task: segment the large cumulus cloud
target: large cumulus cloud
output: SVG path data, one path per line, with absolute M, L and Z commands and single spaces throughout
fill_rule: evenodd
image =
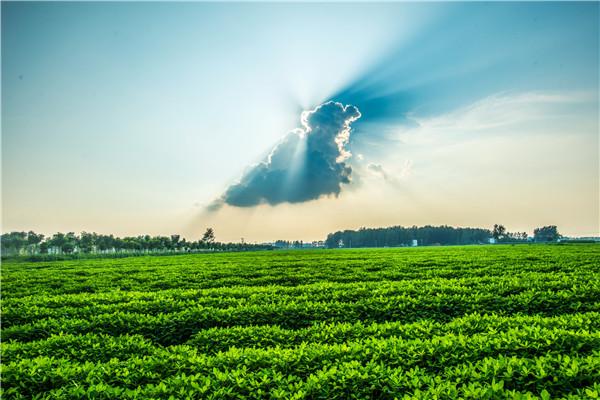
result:
M 239 182 L 230 186 L 218 202 L 240 207 L 249 207 L 264 203 L 274 205 L 285 202 L 296 203 L 316 199 L 324 195 L 339 195 L 343 184 L 350 184 L 352 169 L 347 161 L 351 154 L 347 148 L 351 129 L 351 123 L 360 118 L 361 114 L 355 106 L 330 101 L 302 114 L 301 118 L 302 128 L 289 132 L 272 151 L 266 160 L 254 166 L 244 174 Z

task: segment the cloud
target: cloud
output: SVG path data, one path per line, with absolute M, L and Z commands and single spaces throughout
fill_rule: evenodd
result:
M 414 126 L 398 128 L 397 137 L 404 145 L 425 145 L 430 148 L 434 145 L 455 145 L 464 141 L 479 140 L 496 136 L 535 134 L 548 134 L 561 131 L 559 127 L 565 130 L 573 130 L 575 125 L 581 126 L 587 110 L 597 107 L 593 93 L 572 91 L 573 92 L 503 92 L 486 97 L 468 105 L 433 117 L 423 117 L 412 114 L 408 117 L 414 122 Z
M 352 156 L 346 146 L 349 141 L 352 123 L 362 116 L 357 107 L 329 101 L 312 110 L 303 112 L 301 116 L 302 128 L 289 132 L 271 152 L 266 160 L 252 167 L 244 174 L 239 182 L 230 186 L 221 197 L 211 204 L 210 210 L 214 211 L 224 204 L 239 207 L 250 207 L 264 203 L 272 205 L 283 203 L 298 203 L 316 199 L 328 195 L 339 195 L 343 185 L 351 182 L 352 168 L 346 161 Z
M 389 171 L 380 164 L 372 163 L 368 163 L 367 169 L 374 175 L 381 177 L 387 183 L 395 187 L 400 187 L 400 180 L 406 178 L 411 174 L 412 170 L 412 160 L 406 160 L 402 166 L 399 171 L 393 173 Z
M 380 175 L 384 180 L 388 180 L 389 176 L 381 164 L 377 164 L 372 163 L 368 164 L 367 168 L 376 175 Z

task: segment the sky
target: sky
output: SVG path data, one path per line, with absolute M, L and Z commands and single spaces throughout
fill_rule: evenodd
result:
M 43 233 L 92 231 L 125 235 L 179 233 L 195 241 L 211 225 L 221 241 L 323 240 L 329 232 L 362 227 L 440 225 L 488 227 L 501 222 L 509 231 L 532 232 L 535 227 L 554 224 L 563 235 L 599 236 L 599 2 L 480 3 L 290 3 L 2 2 L 2 231 L 31 230 Z

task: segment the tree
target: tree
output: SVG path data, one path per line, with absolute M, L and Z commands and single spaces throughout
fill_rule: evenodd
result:
M 278 248 L 289 248 L 290 246 L 290 242 L 286 240 L 276 240 L 274 244 L 275 247 Z
M 65 236 L 63 233 L 59 232 L 55 234 L 54 234 L 51 239 L 48 240 L 48 246 L 50 247 L 54 247 L 58 248 L 62 251 L 63 246 L 67 243 L 66 242 Z
M 110 249 L 114 247 L 114 238 L 112 234 L 110 235 L 104 235 L 100 234 L 96 239 L 96 245 L 98 246 L 99 250 L 104 251 Z
M 1 239 L 2 253 L 4 254 L 19 253 L 21 249 L 25 248 L 28 243 L 27 236 L 27 232 L 12 232 L 1 235 Z
M 497 240 L 504 238 L 506 234 L 506 229 L 503 225 L 495 224 L 494 225 L 492 233 L 493 238 Z
M 41 234 L 37 234 L 33 231 L 29 231 L 27 235 L 27 239 L 28 245 L 31 245 L 36 246 L 43 241 L 45 235 Z
M 448 226 L 428 226 L 420 227 L 414 226 L 410 227 L 395 226 L 384 228 L 368 228 L 362 227 L 356 231 L 348 230 L 328 234 L 324 245 L 329 248 L 338 248 L 341 241 L 345 247 L 355 248 L 385 246 L 391 247 L 400 246 L 410 246 L 414 239 L 418 241 L 419 245 L 429 245 L 433 244 L 454 245 L 486 243 L 492 234 L 491 230 L 476 228 L 455 228 Z
M 560 234 L 558 233 L 557 226 L 553 225 L 545 226 L 541 228 L 536 228 L 534 231 L 534 240 L 537 242 L 548 242 L 555 241 L 560 238 Z
M 97 238 L 97 234 L 95 233 L 88 233 L 84 231 L 85 232 L 81 232 L 80 237 L 80 243 L 81 251 L 87 253 L 92 252 L 96 243 Z
M 180 241 L 180 235 L 176 234 L 172 234 L 174 235 L 171 235 L 171 245 L 173 249 L 177 249 L 179 245 Z
M 190 242 L 176 234 L 170 236 L 158 236 L 142 235 L 135 237 L 125 237 L 121 238 L 111 235 L 83 232 L 77 236 L 73 231 L 66 234 L 59 232 L 47 238 L 32 231 L 28 232 L 13 232 L 2 234 L 0 241 L 2 255 L 17 255 L 26 253 L 35 255 L 39 252 L 43 254 L 60 252 L 65 254 L 78 253 L 92 253 L 97 250 L 115 252 L 147 251 L 183 250 L 190 251 L 202 249 L 210 249 L 214 251 L 223 250 L 273 249 L 273 246 L 267 244 L 231 243 L 222 243 L 216 242 L 214 230 L 209 227 L 201 240 Z M 294 242 L 295 247 L 302 247 L 302 241 Z M 291 247 L 291 242 L 285 241 L 285 247 Z
M 209 227 L 204 234 L 201 241 L 205 243 L 214 243 L 215 239 L 214 229 Z
M 79 239 L 78 238 L 75 234 L 74 232 L 69 232 L 64 236 L 65 240 L 65 242 L 62 247 L 62 251 L 65 253 L 69 254 L 74 252 L 74 250 L 78 247 L 78 243 Z

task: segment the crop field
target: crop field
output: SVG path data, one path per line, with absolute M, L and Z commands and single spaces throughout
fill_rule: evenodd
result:
M 600 246 L 594 245 L 485 246 L 389 249 L 279 251 L 40 262 L 8 261 L 2 264 L 2 399 L 204 398 L 211 399 L 319 399 L 380 398 L 385 399 L 598 398 L 600 394 Z

